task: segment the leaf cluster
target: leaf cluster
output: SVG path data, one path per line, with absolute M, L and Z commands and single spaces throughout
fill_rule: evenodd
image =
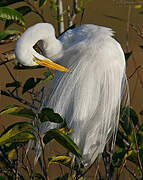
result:
M 137 176 L 135 173 L 134 176 L 138 179 L 143 178 L 143 171 L 142 167 L 143 163 L 143 153 L 142 155 L 143 149 L 143 124 L 139 122 L 139 117 L 135 111 L 132 107 L 127 107 L 129 108 L 123 108 L 121 109 L 121 113 L 120 126 L 117 135 L 116 144 L 118 147 L 117 151 L 113 154 L 112 161 L 112 166 L 113 170 L 115 168 L 121 169 L 120 170 L 117 176 L 119 177 L 121 174 L 123 170 L 123 168 L 128 169 L 128 161 L 135 165 L 133 166 L 136 167 L 136 172 L 138 171 Z M 139 177 L 138 175 L 139 173 Z

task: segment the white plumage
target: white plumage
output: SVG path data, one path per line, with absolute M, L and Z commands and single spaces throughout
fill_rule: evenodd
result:
M 112 135 L 113 145 L 115 142 L 115 138 L 118 125 L 121 101 L 124 93 L 128 94 L 127 86 L 127 82 L 125 72 L 125 61 L 124 54 L 119 43 L 111 37 L 114 35 L 111 29 L 95 25 L 84 25 L 67 31 L 56 40 L 52 25 L 45 23 L 40 23 L 31 27 L 27 30 L 25 32 L 17 42 L 15 50 L 16 56 L 19 61 L 20 62 L 26 65 L 33 65 L 32 54 L 41 60 L 45 58 L 40 55 L 33 49 L 33 45 L 39 40 L 42 40 L 41 44 L 43 48 L 44 56 L 49 58 L 55 62 L 70 69 L 68 73 L 57 71 L 55 73 L 51 91 L 49 94 L 45 94 L 43 101 L 43 107 L 49 107 L 66 119 L 68 127 L 73 129 L 74 131 L 71 136 L 74 141 L 78 146 L 82 154 L 85 165 L 89 165 L 93 163 L 97 156 L 103 152 L 105 145 Z M 47 128 L 49 127 L 43 126 L 43 131 Z M 50 128 L 56 127 L 54 125 L 50 125 Z

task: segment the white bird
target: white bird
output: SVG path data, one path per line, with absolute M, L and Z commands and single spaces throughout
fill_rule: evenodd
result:
M 120 45 L 116 40 L 112 38 L 113 34 L 112 29 L 100 26 L 88 24 L 69 30 L 64 33 L 57 39 L 55 36 L 55 31 L 52 25 L 48 23 L 39 23 L 27 29 L 16 43 L 15 52 L 17 60 L 22 64 L 27 66 L 31 66 L 39 64 L 59 70 L 55 72 L 51 93 L 44 96 L 43 103 L 43 107 L 53 108 L 55 112 L 59 114 L 66 119 L 68 127 L 74 129 L 71 137 L 80 149 L 85 166 L 90 166 L 103 151 L 106 144 L 112 136 L 112 143 L 114 144 L 119 121 L 120 107 L 122 98 L 125 98 L 125 102 L 128 97 L 128 92 L 126 76 L 125 59 L 123 51 Z M 43 56 L 37 53 L 33 48 L 33 47 L 40 39 L 43 51 Z M 42 61 L 33 61 L 33 56 L 36 57 Z M 56 65 L 53 62 L 60 64 L 61 66 Z M 62 71 L 68 71 L 69 68 L 70 72 L 59 72 Z M 50 128 L 55 128 L 53 124 Z

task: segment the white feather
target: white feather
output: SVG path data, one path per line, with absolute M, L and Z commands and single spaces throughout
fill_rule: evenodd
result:
M 60 72 L 56 72 L 54 78 L 52 88 L 49 94 L 45 94 L 45 98 L 43 100 L 43 107 L 49 107 L 66 119 L 68 127 L 73 129 L 74 131 L 71 136 L 74 141 L 78 146 L 82 154 L 85 165 L 89 165 L 94 162 L 98 155 L 102 153 L 106 144 L 112 135 L 114 143 L 119 121 L 120 106 L 124 91 L 127 86 L 125 71 L 125 61 L 124 54 L 119 43 L 112 38 L 113 33 L 111 29 L 94 25 L 84 25 L 66 32 L 61 36 L 57 40 L 53 34 L 48 35 L 51 31 L 51 25 L 47 24 L 45 25 L 47 29 L 41 28 L 41 23 L 36 26 L 38 27 L 37 33 L 39 33 L 37 40 L 42 40 L 42 44 L 44 51 L 44 56 L 52 58 L 56 62 L 70 69 L 72 71 L 68 73 Z M 55 124 L 48 127 L 43 127 L 42 131 L 44 131 L 48 128 L 55 128 Z M 28 38 L 25 31 L 24 39 Z M 40 37 L 46 37 L 47 36 L 46 40 Z M 129 94 L 127 90 L 125 94 Z

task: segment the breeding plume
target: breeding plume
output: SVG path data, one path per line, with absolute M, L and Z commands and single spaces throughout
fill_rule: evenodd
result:
M 119 43 L 112 38 L 113 34 L 112 30 L 108 28 L 100 26 L 87 24 L 67 31 L 61 35 L 58 39 L 55 36 L 55 31 L 52 25 L 47 23 L 39 23 L 27 29 L 16 43 L 15 52 L 17 60 L 24 65 L 31 66 L 39 64 L 55 69 L 60 70 L 55 72 L 51 90 L 49 94 L 45 94 L 43 101 L 43 107 L 53 108 L 55 112 L 60 114 L 66 120 L 68 127 L 73 129 L 72 138 L 79 148 L 82 154 L 85 166 L 91 165 L 95 160 L 103 151 L 106 144 L 112 136 L 113 145 L 115 142 L 115 138 L 118 126 L 121 101 L 125 98 L 124 103 L 127 99 L 128 91 L 125 70 L 125 60 L 123 51 Z M 32 47 L 40 40 L 43 51 L 43 55 L 38 54 Z M 41 60 L 33 60 L 34 56 Z M 55 125 L 50 125 L 50 128 L 55 128 Z

